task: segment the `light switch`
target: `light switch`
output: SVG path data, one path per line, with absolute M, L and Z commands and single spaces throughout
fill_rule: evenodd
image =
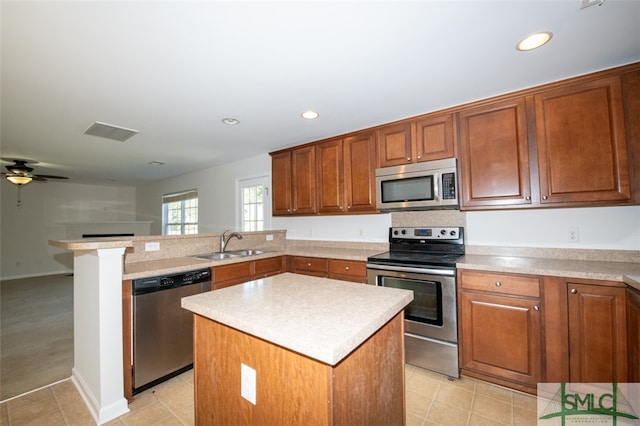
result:
M 241 364 L 241 396 L 256 406 L 256 370 L 242 363 Z

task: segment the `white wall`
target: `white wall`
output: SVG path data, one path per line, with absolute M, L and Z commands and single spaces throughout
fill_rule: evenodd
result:
M 567 209 L 548 209 L 472 212 L 460 213 L 454 217 L 445 211 L 341 216 L 272 217 L 272 229 L 286 229 L 287 239 L 386 242 L 388 229 L 394 223 L 399 223 L 403 226 L 445 226 L 450 219 L 452 226 L 465 226 L 467 244 L 489 246 L 540 247 L 561 247 L 575 249 L 601 249 L 640 250 L 640 206 Z M 235 180 L 268 174 L 272 171 L 270 155 L 266 154 L 231 164 L 191 173 L 151 184 L 138 187 L 137 194 L 138 220 L 154 220 L 152 234 L 160 234 L 161 199 L 163 194 L 193 188 L 198 188 L 200 210 L 201 232 L 215 232 L 235 226 Z M 569 241 L 568 234 L 569 228 L 577 229 L 579 237 L 577 242 Z
M 466 212 L 466 243 L 472 245 L 539 247 L 555 247 L 577 249 L 595 249 L 640 250 L 640 206 L 558 209 L 470 212 Z M 569 229 L 577 230 L 579 239 L 575 242 L 569 239 Z
M 199 216 L 199 233 L 217 232 L 235 227 L 236 189 L 236 179 L 242 179 L 270 175 L 271 167 L 271 158 L 268 153 L 237 162 L 185 174 L 177 177 L 138 186 L 136 200 L 138 221 L 152 220 L 151 234 L 156 235 L 162 234 L 161 224 L 162 198 L 163 194 L 171 193 L 195 188 L 198 192 Z
M 22 206 L 17 208 L 18 191 L 17 187 L 3 179 L 0 184 L 1 200 L 0 211 L 1 233 L 0 237 L 1 279 L 6 279 L 68 272 L 72 271 L 73 263 L 72 253 L 50 246 L 47 242 L 52 239 L 66 239 L 64 223 L 89 222 L 107 222 L 130 221 L 135 220 L 135 188 L 88 185 L 52 181 L 44 182 L 33 182 L 21 188 Z

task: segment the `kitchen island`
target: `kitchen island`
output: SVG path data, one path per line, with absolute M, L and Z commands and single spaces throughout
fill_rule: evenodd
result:
M 404 342 L 403 309 L 414 297 L 410 291 L 350 283 L 334 280 L 287 273 L 182 299 L 182 306 L 195 314 L 194 342 L 195 396 L 196 424 L 404 424 Z

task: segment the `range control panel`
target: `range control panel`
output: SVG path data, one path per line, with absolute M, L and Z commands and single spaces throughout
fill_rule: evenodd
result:
M 390 230 L 389 240 L 400 239 L 409 240 L 407 239 L 424 240 L 458 240 L 462 235 L 462 228 L 458 227 L 392 227 Z

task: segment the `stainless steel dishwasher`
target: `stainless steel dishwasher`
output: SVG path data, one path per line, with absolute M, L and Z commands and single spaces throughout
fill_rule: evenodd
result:
M 133 394 L 137 393 L 157 384 L 193 367 L 193 314 L 181 308 L 181 298 L 211 290 L 211 273 L 208 268 L 184 273 L 133 280 L 133 334 Z

